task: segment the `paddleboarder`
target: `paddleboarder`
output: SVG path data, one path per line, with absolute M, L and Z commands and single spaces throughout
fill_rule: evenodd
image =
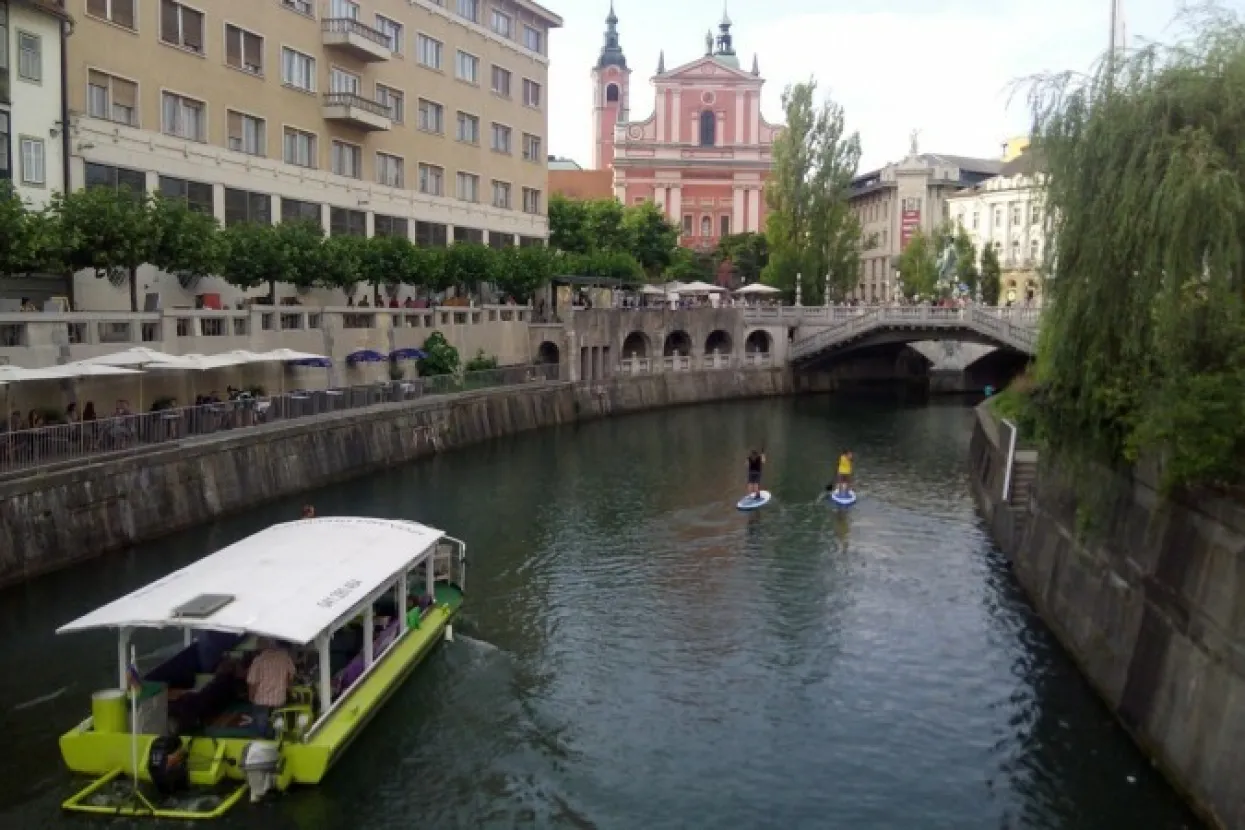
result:
M 853 472 L 853 452 L 849 449 L 843 452 L 839 458 L 837 470 L 838 475 L 837 480 L 838 492 L 844 495 L 848 493 L 850 489 Z
M 747 489 L 749 497 L 754 499 L 759 498 L 762 472 L 765 461 L 765 452 L 752 449 L 747 459 Z

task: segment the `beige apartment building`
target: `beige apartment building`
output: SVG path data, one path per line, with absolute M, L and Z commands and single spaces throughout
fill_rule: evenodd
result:
M 549 33 L 562 24 L 559 16 L 528 0 L 69 0 L 76 26 L 68 44 L 68 83 L 72 125 L 71 186 L 128 186 L 185 198 L 224 223 L 313 219 L 333 234 L 405 234 L 425 246 L 465 241 L 494 245 L 539 244 L 546 238 Z M 215 294 L 228 306 L 241 294 L 217 279 L 186 287 L 164 274 L 144 268 L 139 293 L 157 295 L 163 308 Z M 128 306 L 128 292 L 90 277 L 75 284 L 78 308 L 119 309 Z

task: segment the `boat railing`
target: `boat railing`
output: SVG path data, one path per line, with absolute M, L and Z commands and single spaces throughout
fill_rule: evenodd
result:
M 465 572 L 466 566 L 465 543 L 453 537 L 445 536 L 437 545 L 433 556 L 434 578 L 438 581 L 445 581 L 455 585 L 461 590 L 465 590 Z

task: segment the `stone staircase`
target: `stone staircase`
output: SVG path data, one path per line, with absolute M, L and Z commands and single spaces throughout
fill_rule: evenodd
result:
M 1015 520 L 1014 531 L 1018 540 L 1023 539 L 1031 516 L 1030 501 L 1036 488 L 1038 469 L 1036 453 L 1023 452 L 1018 454 L 1013 462 L 1008 503 L 1012 509 Z

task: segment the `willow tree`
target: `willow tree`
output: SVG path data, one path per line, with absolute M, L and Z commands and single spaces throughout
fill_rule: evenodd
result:
M 1234 15 L 1201 11 L 1175 46 L 1155 45 L 1102 63 L 1091 77 L 1062 76 L 1038 79 L 1029 97 L 1035 114 L 1034 147 L 1047 167 L 1046 216 L 1057 253 L 1050 263 L 1033 414 L 1045 442 L 1054 454 L 1121 467 L 1145 457 L 1160 461 L 1165 486 L 1240 484 L 1245 476 L 1245 235 L 1245 79 L 1245 29 Z
M 859 134 L 846 134 L 844 110 L 830 99 L 815 104 L 816 81 L 788 86 L 783 95 L 786 125 L 773 144 L 773 168 L 765 190 L 768 209 L 766 235 L 769 257 L 762 280 L 793 295 L 798 273 L 802 278 L 802 297 L 813 303 L 822 298 L 825 277 L 829 273 L 832 293 L 841 294 L 858 282 L 861 228 L 848 203 L 851 183 L 857 172 L 861 153 Z

